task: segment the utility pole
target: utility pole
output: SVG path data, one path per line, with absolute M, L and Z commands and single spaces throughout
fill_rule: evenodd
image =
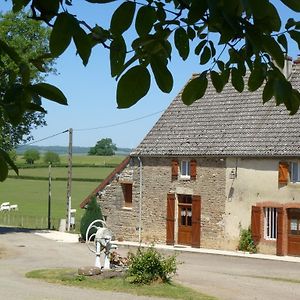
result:
M 71 195 L 72 175 L 72 145 L 73 133 L 73 129 L 71 128 L 67 131 L 69 131 L 69 138 L 68 157 L 68 169 L 67 188 L 67 205 L 66 224 L 66 231 L 70 231 L 71 210 Z
M 52 229 L 51 228 L 51 162 L 49 162 L 48 173 L 49 174 L 48 181 L 48 230 Z

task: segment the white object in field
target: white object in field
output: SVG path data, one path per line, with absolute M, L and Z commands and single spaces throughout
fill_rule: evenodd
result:
M 10 210 L 18 210 L 18 205 L 16 204 L 12 205 L 10 205 Z
M 95 265 L 97 267 L 105 269 L 110 269 L 110 260 L 109 258 L 110 254 L 110 250 L 117 248 L 115 245 L 111 244 L 113 238 L 113 234 L 111 230 L 107 228 L 106 223 L 102 220 L 99 219 L 92 222 L 87 229 L 86 234 L 86 242 L 88 247 L 90 251 L 96 254 Z M 101 262 L 100 258 L 102 250 L 104 254 L 104 260 L 103 267 L 101 266 Z
M 10 209 L 10 202 L 3 202 L 0 206 L 0 211 L 10 211 L 11 207 Z

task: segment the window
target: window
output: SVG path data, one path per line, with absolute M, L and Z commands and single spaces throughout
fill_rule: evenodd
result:
M 180 168 L 180 177 L 183 179 L 190 179 L 190 162 L 186 160 L 182 160 L 184 161 L 181 161 Z
M 264 238 L 267 240 L 276 240 L 277 236 L 277 209 L 275 208 L 264 208 Z
M 299 183 L 300 181 L 300 163 L 296 162 L 292 162 L 291 165 L 291 182 L 295 183 Z
M 124 200 L 124 206 L 126 207 L 130 207 L 131 209 L 132 205 L 132 183 L 122 183 L 122 188 Z

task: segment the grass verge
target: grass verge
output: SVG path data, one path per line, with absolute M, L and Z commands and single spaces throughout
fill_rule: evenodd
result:
M 67 269 L 45 269 L 32 271 L 26 274 L 27 278 L 41 279 L 51 283 L 56 283 L 85 288 L 91 288 L 108 291 L 127 293 L 140 296 L 152 296 L 175 299 L 204 300 L 216 300 L 216 298 L 198 292 L 192 289 L 176 283 L 165 284 L 159 283 L 148 285 L 138 285 L 132 284 L 121 278 L 116 278 L 96 280 L 90 277 L 81 276 L 77 275 L 77 270 L 73 269 Z

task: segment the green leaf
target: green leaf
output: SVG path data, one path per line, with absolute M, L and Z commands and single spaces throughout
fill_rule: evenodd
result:
M 151 78 L 148 70 L 144 67 L 138 65 L 128 70 L 120 79 L 117 86 L 117 98 L 118 108 L 127 108 L 133 105 L 137 102 L 148 93 L 150 86 Z
M 124 2 L 117 8 L 112 16 L 110 25 L 110 29 L 113 34 L 120 35 L 127 30 L 131 26 L 133 19 L 136 5 L 135 2 Z
M 300 102 L 300 94 L 298 90 L 293 89 L 292 91 L 292 95 L 290 99 L 290 114 L 293 115 L 299 110 Z
M 298 49 L 300 49 L 300 32 L 298 31 L 293 30 L 289 32 L 289 33 L 291 37 L 298 45 Z
M 35 84 L 28 87 L 30 91 L 31 91 L 45 98 L 53 101 L 63 105 L 67 105 L 67 100 L 63 93 L 56 87 L 52 85 L 45 83 L 37 83 L 39 84 Z
M 263 98 L 263 103 L 265 103 L 269 101 L 273 96 L 274 94 L 274 90 L 273 83 L 274 83 L 272 79 L 269 79 L 266 83 L 264 87 L 262 98 Z
M 4 161 L 14 170 L 17 175 L 19 175 L 18 169 L 17 167 L 11 159 L 8 153 L 4 151 L 4 150 L 0 148 L 0 156 L 3 157 Z M 1 166 L 0 168 L 1 170 Z
M 73 16 L 67 13 L 62 13 L 60 14 L 59 14 L 55 21 L 54 26 L 51 33 L 50 40 L 50 50 L 52 54 L 52 55 L 56 57 L 60 55 L 66 50 L 70 43 L 72 38 L 74 27 L 74 21 L 76 21 Z
M 120 73 L 123 69 L 124 64 L 126 56 L 126 45 L 124 40 L 122 36 L 119 36 L 113 40 L 110 46 L 110 60 L 111 72 L 111 76 L 114 77 L 120 74 Z
M 289 103 L 292 93 L 292 87 L 290 83 L 283 77 L 277 77 L 274 81 L 274 95 L 276 100 L 276 104 L 279 105 L 283 103 L 285 103 L 286 106 L 288 110 L 290 110 Z
M 292 10 L 298 12 L 300 12 L 300 1 L 298 0 L 281 0 L 282 4 L 283 3 Z
M 218 72 L 214 71 L 211 71 L 210 73 L 210 77 L 213 85 L 218 93 L 219 93 L 223 90 L 224 86 L 224 84 L 221 76 Z
M 18 12 L 30 2 L 30 0 L 14 0 L 12 1 L 13 3 L 13 12 L 16 13 Z
M 73 37 L 76 48 L 78 53 L 81 58 L 84 65 L 86 66 L 89 60 L 89 58 L 91 54 L 91 41 L 87 34 L 80 26 L 77 20 L 75 24 L 74 23 L 74 28 Z
M 165 63 L 164 64 L 164 59 L 157 55 L 151 57 L 151 64 L 150 62 L 151 68 L 153 73 L 157 84 L 161 91 L 168 93 L 172 90 L 173 86 L 173 78 L 172 74 L 168 69 Z
M 195 101 L 203 97 L 206 91 L 208 85 L 208 81 L 206 76 L 206 72 L 204 72 L 198 77 L 194 78 L 190 81 L 188 83 L 185 87 L 182 94 L 182 100 L 186 105 L 190 105 Z
M 289 18 L 286 23 L 285 28 L 286 30 L 287 28 L 287 30 L 296 25 L 297 22 L 292 18 Z
M 191 3 L 190 10 L 189 8 L 188 16 L 187 21 L 188 19 L 188 24 L 194 24 L 200 20 L 204 15 L 204 14 L 208 8 L 206 1 L 192 0 Z
M 180 27 L 175 31 L 174 38 L 175 45 L 179 53 L 183 60 L 186 60 L 189 54 L 189 39 L 187 34 L 185 30 L 181 27 Z
M 196 38 L 196 33 L 194 29 L 193 29 L 189 26 L 187 29 L 187 33 L 190 40 L 194 40 L 195 36 Z
M 142 6 L 138 11 L 136 18 L 135 27 L 137 32 L 139 36 L 144 36 L 148 34 L 151 30 L 155 21 L 156 21 L 156 12 L 154 8 L 149 6 Z
M 243 78 L 242 73 L 239 69 L 233 68 L 231 71 L 231 81 L 234 88 L 239 92 L 243 92 L 244 88 L 244 82 Z
M 47 111 L 41 106 L 37 104 L 33 103 L 27 103 L 25 106 L 26 110 L 33 111 L 33 112 L 38 111 L 43 113 L 47 113 Z
M 264 49 L 275 61 L 278 66 L 282 69 L 284 66 L 284 54 L 277 42 L 276 43 L 275 39 L 270 36 L 266 35 L 264 35 L 262 39 Z
M 248 87 L 251 92 L 255 91 L 262 85 L 265 78 L 261 68 L 254 68 L 249 77 L 248 82 Z
M 287 53 L 288 51 L 288 45 L 286 37 L 284 34 L 280 34 L 282 35 L 279 35 L 277 39 L 278 43 L 280 43 L 280 45 L 284 48 Z
M 202 53 L 200 57 L 200 64 L 203 65 L 205 64 L 210 60 L 211 56 L 211 52 L 209 47 L 207 46 L 205 46 Z
M 194 51 L 196 55 L 199 55 L 201 52 L 203 48 L 206 44 L 208 42 L 205 40 L 203 40 L 196 46 Z
M 1 154 L 0 155 L 0 182 L 2 182 L 7 178 L 8 174 L 8 166 L 5 160 Z

